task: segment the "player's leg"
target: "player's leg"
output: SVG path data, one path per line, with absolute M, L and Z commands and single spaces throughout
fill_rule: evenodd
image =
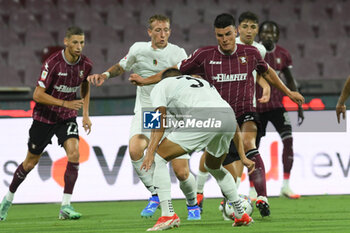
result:
M 149 198 L 147 206 L 141 211 L 141 217 L 152 217 L 157 209 L 159 208 L 159 199 L 156 191 L 153 184 L 153 178 L 154 164 L 148 172 L 144 170 L 139 170 L 144 160 L 144 152 L 148 145 L 149 140 L 147 136 L 142 134 L 136 134 L 131 137 L 129 141 L 129 152 L 132 164 L 136 173 L 141 181 L 150 192 L 152 196 Z
M 291 189 L 289 183 L 290 176 L 294 158 L 293 144 L 292 129 L 291 123 L 289 118 L 288 113 L 283 107 L 278 109 L 274 110 L 271 119 L 272 124 L 273 124 L 280 136 L 283 144 L 282 160 L 283 164 L 283 185 L 281 189 L 281 195 L 285 196 L 292 199 L 296 199 L 300 198 L 300 195 L 294 193 Z
M 174 211 L 171 199 L 171 183 L 169 171 L 167 166 L 167 162 L 173 159 L 186 153 L 186 152 L 182 147 L 175 143 L 165 138 L 160 144 L 155 155 L 154 164 L 155 162 L 155 167 L 153 177 L 154 181 L 153 182 L 157 188 L 157 192 L 159 197 L 162 215 L 157 222 L 152 228 L 148 229 L 148 231 L 152 231 L 163 230 L 174 227 L 178 227 L 180 223 L 180 219 L 179 218 Z
M 204 166 L 205 158 L 205 154 L 203 153 L 200 159 L 199 170 L 196 178 L 197 194 L 197 202 L 201 212 L 203 211 L 203 207 L 204 195 L 203 196 L 204 191 L 204 187 L 205 183 L 208 179 L 209 173 L 205 168 Z
M 14 173 L 12 181 L 9 187 L 9 190 L 3 199 L 0 208 L 0 221 L 4 221 L 6 219 L 8 211 L 13 201 L 15 193 L 20 185 L 25 179 L 28 173 L 35 167 L 39 160 L 41 155 L 47 144 L 51 142 L 51 138 L 53 135 L 52 126 L 37 121 L 33 121 L 33 122 L 29 131 L 28 151 L 25 160 L 19 165 Z
M 256 205 L 260 212 L 261 216 L 265 217 L 270 215 L 269 204 L 268 205 L 266 186 L 266 180 L 265 169 L 263 161 L 257 148 L 256 147 L 257 127 L 256 122 L 252 121 L 246 121 L 241 125 L 242 130 L 242 134 L 245 153 L 248 158 L 255 162 L 255 166 L 256 168 L 254 172 L 250 175 L 253 182 L 258 195 Z
M 71 199 L 73 191 L 77 178 L 78 178 L 79 162 L 80 155 L 79 154 L 79 135 L 78 126 L 75 117 L 64 122 L 58 124 L 55 128 L 55 133 L 58 139 L 58 144 L 64 148 L 65 150 L 68 162 L 67 161 L 66 169 L 64 175 L 64 185 L 63 196 L 60 210 L 59 215 L 59 219 L 78 219 L 81 217 L 81 213 L 75 211 L 71 204 Z
M 200 220 L 201 218 L 200 214 L 200 210 L 197 203 L 196 192 L 196 182 L 195 178 L 191 172 L 190 171 L 188 162 L 188 158 L 186 159 L 181 157 L 173 160 L 171 162 L 174 172 L 180 183 L 180 188 L 184 194 L 186 198 L 187 207 L 188 211 L 188 220 Z

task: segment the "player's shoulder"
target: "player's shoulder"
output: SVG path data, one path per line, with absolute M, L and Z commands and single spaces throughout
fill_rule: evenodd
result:
M 289 56 L 289 51 L 285 48 L 281 46 L 276 44 L 276 51 L 280 52 L 281 53 L 288 54 Z
M 195 50 L 194 53 L 199 54 L 206 54 L 216 52 L 218 52 L 218 47 L 216 46 L 203 46 L 205 47 L 201 47 Z
M 255 46 L 243 44 L 236 44 L 237 46 L 237 53 L 249 53 L 247 54 L 252 53 L 259 53 L 259 51 Z
M 139 50 L 137 49 L 142 49 L 146 48 L 151 47 L 151 42 L 135 42 L 130 48 L 130 49 L 134 49 Z
M 266 48 L 261 44 L 255 41 L 254 41 L 252 45 L 257 48 L 260 52 L 266 53 Z
M 82 54 L 81 57 L 81 62 L 85 63 L 87 65 L 92 67 L 93 63 L 88 57 Z
M 183 48 L 175 44 L 173 44 L 169 42 L 168 43 L 167 48 L 169 48 L 175 50 L 182 50 Z
M 51 54 L 44 62 L 45 64 L 52 65 L 58 62 L 63 60 L 63 56 L 62 54 L 63 50 L 58 50 L 60 51 L 57 51 Z

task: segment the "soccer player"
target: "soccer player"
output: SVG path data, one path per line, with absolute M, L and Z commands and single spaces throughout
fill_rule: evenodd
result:
M 348 98 L 350 94 L 350 76 L 349 76 L 345 83 L 339 98 L 337 103 L 336 110 L 337 120 L 339 124 L 340 122 L 340 120 L 341 114 L 344 120 L 345 120 L 346 114 L 346 107 L 345 103 Z
M 83 126 L 85 130 L 89 134 L 91 130 L 91 122 L 89 118 L 89 109 L 90 89 L 89 84 L 86 79 L 92 68 L 92 62 L 82 54 L 85 42 L 84 32 L 79 27 L 71 27 L 67 29 L 64 41 L 65 48 L 53 54 L 43 63 L 40 76 L 33 94 L 33 98 L 36 103 L 33 112 L 33 122 L 29 132 L 28 150 L 26 158 L 18 167 L 15 172 L 7 194 L 3 199 L 0 208 L 0 220 L 5 220 L 9 209 L 13 201 L 15 192 L 19 186 L 24 180 L 29 172 L 33 169 L 38 162 L 42 153 L 46 147 L 51 141 L 53 134 L 57 136 L 59 145 L 65 149 L 68 159 L 66 170 L 64 176 L 65 183 L 61 208 L 59 212 L 59 219 L 79 219 L 82 214 L 75 211 L 70 203 L 75 183 L 78 177 L 79 161 L 79 139 L 78 126 L 76 122 L 77 112 L 83 106 Z M 76 91 L 81 87 L 81 99 L 76 99 Z
M 271 86 L 271 97 L 269 103 L 257 103 L 257 110 L 259 114 L 262 125 L 262 135 L 265 135 L 267 123 L 271 122 L 279 134 L 282 140 L 283 146 L 282 160 L 283 162 L 283 185 L 281 189 L 281 195 L 285 196 L 292 199 L 296 199 L 300 198 L 300 195 L 294 193 L 291 189 L 289 183 L 290 174 L 292 169 L 294 152 L 293 151 L 293 145 L 292 128 L 288 114 L 282 103 L 282 101 L 284 94 L 279 90 Z M 274 21 L 265 21 L 260 25 L 259 36 L 260 40 L 267 50 L 265 60 L 278 74 L 286 79 L 286 84 L 290 90 L 297 91 L 296 83 L 291 73 L 292 63 L 291 56 L 287 50 L 277 44 L 279 37 L 279 27 Z M 299 125 L 302 124 L 304 118 L 302 106 L 299 104 L 298 113 L 298 121 Z M 261 88 L 257 87 L 257 96 L 261 95 Z
M 155 162 L 154 178 L 154 183 L 157 189 L 161 205 L 162 215 L 154 226 L 146 231 L 153 231 L 164 230 L 169 228 L 178 227 L 180 223 L 180 218 L 175 214 L 171 200 L 171 187 L 170 176 L 167 167 L 167 162 L 188 152 L 205 148 L 205 167 L 215 178 L 222 191 L 233 206 L 235 219 L 233 226 L 249 225 L 252 219 L 243 209 L 239 198 L 237 192 L 233 177 L 221 164 L 228 151 L 231 140 L 233 139 L 235 143 L 243 162 L 250 170 L 254 170 L 254 162 L 246 158 L 243 151 L 243 146 L 233 110 L 227 102 L 223 100 L 215 88 L 205 80 L 181 74 L 179 70 L 172 68 L 165 71 L 162 76 L 163 80 L 154 87 L 151 93 L 151 98 L 152 104 L 163 122 L 165 113 L 169 112 L 185 125 L 189 122 L 197 122 L 193 125 L 199 125 L 204 122 L 213 119 L 221 124 L 216 127 L 211 127 L 206 130 L 198 126 L 197 128 L 192 126 L 177 127 L 165 138 L 161 141 L 164 134 L 164 127 L 162 124 L 161 129 L 152 131 L 149 146 L 141 168 L 147 170 L 152 167 L 153 162 Z
M 168 67 L 176 64 L 187 57 L 185 50 L 175 45 L 168 42 L 170 34 L 170 21 L 168 17 L 161 15 L 150 16 L 149 23 L 148 33 L 151 39 L 151 42 L 137 42 L 132 45 L 127 55 L 116 64 L 108 69 L 107 71 L 101 74 L 95 74 L 88 77 L 89 81 L 98 86 L 102 85 L 106 79 L 120 75 L 126 71 L 131 70 L 144 78 L 157 73 Z M 147 147 L 149 142 L 150 132 L 142 131 L 142 108 L 151 107 L 150 93 L 154 85 L 137 87 L 136 100 L 134 111 L 135 115 L 132 121 L 129 145 L 129 151 L 133 166 L 139 177 L 143 183 L 152 195 L 147 206 L 141 211 L 141 216 L 146 217 L 152 217 L 159 205 L 159 199 L 153 184 L 153 168 L 147 172 L 139 169 L 144 159 L 144 151 Z M 180 182 L 180 187 L 185 195 L 188 207 L 188 220 L 200 220 L 200 212 L 197 204 L 195 186 L 195 179 L 192 173 L 189 172 L 189 167 L 188 163 L 189 155 L 185 155 L 172 161 L 172 166 L 176 175 Z
M 266 53 L 266 50 L 264 46 L 254 41 L 255 38 L 258 32 L 259 24 L 258 17 L 254 13 L 247 11 L 249 12 L 243 12 L 239 17 L 239 22 L 238 29 L 239 35 L 236 39 L 236 44 L 250 45 L 256 47 L 260 53 L 261 57 L 264 58 Z M 236 181 L 237 189 L 239 187 L 243 170 L 243 165 L 238 155 L 234 155 L 237 153 L 235 149 L 233 144 L 231 142 L 231 147 L 228 155 L 223 163 L 224 167 L 230 171 L 228 167 L 232 167 L 233 171 L 232 173 Z M 203 164 L 204 160 L 202 158 L 200 162 L 199 172 L 197 176 L 197 200 L 199 201 L 199 205 L 202 209 L 203 201 L 203 192 L 205 181 L 207 180 L 208 174 L 205 170 Z M 264 79 L 257 75 L 255 69 L 253 72 L 253 76 L 260 85 L 261 87 L 264 86 L 264 92 L 258 100 L 258 103 L 265 103 L 269 101 L 270 95 L 270 87 Z M 250 132 L 242 132 L 243 141 L 250 142 L 254 140 L 251 138 L 256 136 Z M 254 145 L 250 145 L 246 143 L 245 145 L 249 146 L 248 150 L 257 147 Z M 225 220 L 230 220 L 226 215 L 223 210 L 223 216 Z M 260 123 L 257 117 L 255 120 L 259 129 Z M 253 200 L 257 200 L 256 193 L 254 188 L 255 196 Z M 220 211 L 225 209 L 220 207 Z
M 210 46 L 199 48 L 187 59 L 178 64 L 180 71 L 185 74 L 195 74 L 202 75 L 204 79 L 216 87 L 221 96 L 230 104 L 234 111 L 242 131 L 252 135 L 243 140 L 245 152 L 248 158 L 255 162 L 256 169 L 252 174 L 254 185 L 259 195 L 256 204 L 262 216 L 269 216 L 270 214 L 266 191 L 266 182 L 264 165 L 260 155 L 255 145 L 257 131 L 255 103 L 255 80 L 251 71 L 256 70 L 260 74 L 271 84 L 275 86 L 282 91 L 296 103 L 303 103 L 304 99 L 298 92 L 294 92 L 289 90 L 278 77 L 274 70 L 262 59 L 257 49 L 251 46 L 238 44 L 235 43 L 236 32 L 234 16 L 228 14 L 219 14 L 214 21 L 215 33 L 218 42 L 218 46 Z M 133 83 L 139 85 L 145 85 L 158 82 L 160 80 L 161 72 L 146 79 L 141 78 L 135 74 L 132 74 L 129 79 Z

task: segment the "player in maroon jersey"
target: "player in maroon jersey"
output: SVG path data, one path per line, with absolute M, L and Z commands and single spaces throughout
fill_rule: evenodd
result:
M 233 109 L 236 115 L 238 123 L 242 130 L 248 136 L 243 139 L 247 157 L 255 162 L 256 166 L 256 170 L 252 174 L 254 183 L 259 196 L 256 203 L 262 216 L 270 216 L 269 204 L 267 200 L 266 187 L 265 170 L 263 162 L 257 149 L 255 144 L 257 131 L 257 115 L 255 107 L 255 80 L 251 72 L 255 70 L 265 78 L 271 84 L 275 86 L 281 90 L 295 102 L 300 103 L 304 103 L 304 98 L 297 92 L 290 91 L 281 81 L 275 72 L 261 57 L 257 49 L 251 46 L 236 44 L 235 41 L 236 34 L 235 21 L 232 15 L 226 14 L 221 14 L 216 17 L 214 24 L 216 37 L 218 42 L 218 46 L 210 46 L 199 48 L 187 59 L 178 64 L 180 71 L 185 74 L 196 74 L 200 75 L 211 84 L 214 85 L 224 100 L 228 102 Z M 161 77 L 161 72 L 146 79 L 133 75 L 129 78 L 132 83 L 140 85 L 145 85 L 160 81 Z
M 79 162 L 79 140 L 78 127 L 76 120 L 78 110 L 83 107 L 83 127 L 89 134 L 91 129 L 91 122 L 89 118 L 89 110 L 90 88 L 89 84 L 86 79 L 90 73 L 92 68 L 92 62 L 86 57 L 82 53 L 85 41 L 84 32 L 78 27 L 68 27 L 64 40 L 65 49 L 57 52 L 52 55 L 43 63 L 40 76 L 32 98 L 37 102 L 33 112 L 33 122 L 29 132 L 28 150 L 26 158 L 18 167 L 15 172 L 8 192 L 3 199 L 0 208 L 0 220 L 5 220 L 17 189 L 24 180 L 29 172 L 33 169 L 38 162 L 42 153 L 46 147 L 51 141 L 53 134 L 57 136 L 59 145 L 65 149 L 68 159 L 66 170 L 64 176 L 65 183 L 62 204 L 59 214 L 59 219 L 79 219 L 82 215 L 75 211 L 70 203 L 71 198 L 74 186 L 78 176 Z M 77 99 L 76 92 L 81 87 L 81 98 Z
M 341 114 L 344 120 L 345 120 L 346 114 L 346 107 L 345 103 L 348 98 L 350 94 L 350 76 L 349 76 L 345 83 L 340 96 L 339 97 L 336 108 L 336 112 L 337 118 L 338 123 L 340 123 L 340 120 Z
M 288 114 L 282 103 L 282 99 L 284 95 L 281 91 L 271 86 L 271 95 L 269 103 L 257 103 L 257 111 L 259 114 L 262 125 L 262 134 L 265 135 L 267 123 L 270 121 L 278 132 L 283 142 L 283 151 L 282 155 L 284 178 L 283 185 L 281 189 L 281 195 L 285 196 L 292 199 L 296 199 L 300 198 L 300 195 L 294 193 L 289 186 L 289 180 L 292 167 L 294 154 L 293 149 L 292 127 L 289 118 Z M 265 58 L 265 61 L 281 76 L 285 77 L 286 83 L 290 90 L 297 91 L 296 83 L 291 73 L 292 61 L 291 56 L 287 50 L 277 44 L 279 37 L 279 27 L 274 21 L 265 21 L 260 26 L 259 33 L 259 37 L 262 43 L 265 47 L 267 51 Z M 299 104 L 298 113 L 298 120 L 299 126 L 303 121 L 304 117 L 302 108 Z M 262 89 L 257 86 L 257 98 L 262 94 Z

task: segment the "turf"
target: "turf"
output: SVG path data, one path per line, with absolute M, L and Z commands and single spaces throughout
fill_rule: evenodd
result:
M 276 232 L 280 233 L 287 232 L 314 232 L 318 233 L 323 232 L 350 232 L 350 213 L 349 209 L 350 195 L 343 196 L 309 196 L 303 197 L 299 200 L 291 200 L 284 198 L 269 198 L 272 216 L 268 218 L 262 218 L 256 208 L 253 214 L 254 224 L 248 227 L 241 227 L 233 228 L 231 221 L 223 221 L 220 213 L 218 209 L 219 199 L 206 199 L 204 203 L 204 210 L 201 221 L 187 221 L 187 212 L 184 200 L 174 200 L 174 207 L 181 220 L 181 227 L 167 232 L 198 232 L 202 233 L 211 232 L 215 233 L 234 232 Z M 101 202 L 79 203 L 74 204 L 75 209 L 83 213 L 83 217 L 79 220 L 58 220 L 58 216 L 59 204 L 16 204 L 11 207 L 6 221 L 0 222 L 0 232 L 12 233 L 27 232 L 92 232 L 96 233 L 105 232 L 123 232 L 127 233 L 138 232 L 145 232 L 147 228 L 152 227 L 160 215 L 160 210 L 158 210 L 152 219 L 143 219 L 139 216 L 142 209 L 146 204 L 146 201 L 123 201 L 119 202 Z

